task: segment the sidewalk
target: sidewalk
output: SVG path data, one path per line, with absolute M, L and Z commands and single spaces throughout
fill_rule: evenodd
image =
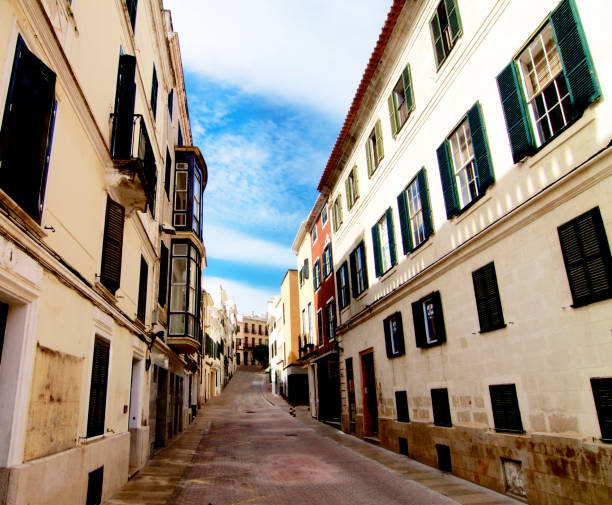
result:
M 461 504 L 468 505 L 524 505 L 524 502 L 517 500 L 418 462 L 407 457 L 369 443 L 352 435 L 349 435 L 311 417 L 308 407 L 299 406 L 295 408 L 296 418 L 299 422 L 313 429 L 319 434 L 333 440 L 337 443 L 394 471 L 400 473 L 406 477 Z M 290 405 L 280 396 L 272 393 L 270 385 L 265 383 L 262 393 L 264 398 L 269 403 L 289 412 Z

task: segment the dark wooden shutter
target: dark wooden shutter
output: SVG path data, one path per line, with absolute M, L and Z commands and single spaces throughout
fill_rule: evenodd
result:
M 336 281 L 337 295 L 339 304 L 341 311 L 344 307 L 343 302 L 343 294 L 344 288 L 341 284 L 341 271 L 344 265 L 337 270 L 336 275 Z
M 448 21 L 451 29 L 451 34 L 453 42 L 457 39 L 461 32 L 461 23 L 458 9 L 456 4 L 456 0 L 444 0 L 446 12 L 448 17 Z
M 122 250 L 124 223 L 125 211 L 123 207 L 108 197 L 107 202 L 106 217 L 103 243 L 100 282 L 114 295 L 120 285 L 122 254 Z
M 167 290 L 169 258 L 169 253 L 168 249 L 162 241 L 161 247 L 160 258 L 159 288 L 158 297 L 158 301 L 161 306 L 165 306 L 167 298 Z
M 359 247 L 362 262 L 361 269 L 363 273 L 363 278 L 364 290 L 369 288 L 367 269 L 367 265 L 365 247 L 364 241 L 361 241 Z
M 574 113 L 581 114 L 586 107 L 600 96 L 600 91 L 584 33 L 580 22 L 574 0 L 563 0 L 552 13 L 550 19 L 555 36 L 571 98 L 574 105 Z
M 138 296 L 137 317 L 142 323 L 146 323 L 146 306 L 147 296 L 148 274 L 148 266 L 146 260 L 141 256 L 139 286 Z
M 436 389 L 431 389 L 432 407 L 434 420 L 434 424 L 438 426 L 451 427 L 452 425 L 451 415 L 448 394 L 448 390 L 445 388 L 440 388 Z
M 531 155 L 535 150 L 535 146 L 522 89 L 514 61 L 511 61 L 502 71 L 497 77 L 497 84 L 503 108 L 505 121 L 509 137 L 513 160 L 516 164 L 525 157 Z
M 375 267 L 375 272 L 377 277 L 381 276 L 382 274 L 380 242 L 380 236 L 378 222 L 372 228 L 372 236 L 374 253 Z
M 169 151 L 167 148 L 166 156 L 165 173 L 164 186 L 165 192 L 168 198 L 170 198 L 170 188 L 172 172 L 172 159 Z
M 486 190 L 495 180 L 493 173 L 487 138 L 480 105 L 478 102 L 467 112 L 467 117 L 474 154 L 474 160 L 478 177 L 478 181 L 479 195 L 484 194 Z
M 414 106 L 414 98 L 413 94 L 411 76 L 411 71 L 410 66 L 408 63 L 402 73 L 402 77 L 406 104 L 408 114 L 413 110 Z
M 612 378 L 591 378 L 591 382 L 601 433 L 602 439 L 607 442 L 612 442 Z
M 459 206 L 455 186 L 455 178 L 453 169 L 449 155 L 447 142 L 445 139 L 437 149 L 437 156 L 445 204 L 447 217 L 449 219 L 458 214 Z
M 390 252 L 391 265 L 395 265 L 397 262 L 397 256 L 396 249 L 394 228 L 392 214 L 392 210 L 390 206 L 386 212 L 387 227 L 389 244 Z
M 436 329 L 436 341 L 434 345 L 437 345 L 446 342 L 445 324 L 444 322 L 443 309 L 441 299 L 440 291 L 436 291 L 431 294 L 435 308 L 434 311 L 434 317 Z
M 111 154 L 113 158 L 125 160 L 131 158 L 132 148 L 132 141 L 136 88 L 135 79 L 136 59 L 133 55 L 121 54 L 119 60 L 116 90 L 113 127 L 113 131 L 111 143 Z
M 108 376 L 108 369 L 110 344 L 102 339 L 96 338 L 94 344 L 94 349 L 92 363 L 92 369 L 90 393 L 88 417 L 87 437 L 91 437 L 104 434 L 104 426 Z
M 391 333 L 391 321 L 393 316 L 389 316 L 383 320 L 383 325 L 385 341 L 385 345 L 387 358 L 391 358 L 394 357 L 391 341 L 392 336 Z
M 396 327 L 397 331 L 395 341 L 396 352 L 395 356 L 397 357 L 405 354 L 405 348 L 403 328 L 403 323 L 402 319 L 401 312 L 397 312 L 393 315 L 396 321 Z
M 415 336 L 416 346 L 423 348 L 428 346 L 426 339 L 425 326 L 425 322 L 423 309 L 423 305 L 422 301 L 418 301 L 411 304 L 412 307 L 413 321 L 415 332 Z
M 435 444 L 437 454 L 438 466 L 439 470 L 446 472 L 452 472 L 452 466 L 451 457 L 450 446 L 443 444 Z
M 425 238 L 429 237 L 433 232 L 433 223 L 429 193 L 427 180 L 426 169 L 423 167 L 417 174 L 417 181 L 421 203 L 422 213 L 425 230 Z
M 409 422 L 409 411 L 408 406 L 407 395 L 406 391 L 396 391 L 395 394 L 396 405 L 397 417 L 397 422 Z
M 356 298 L 359 294 L 357 291 L 357 278 L 356 249 L 350 253 L 349 258 L 350 269 L 351 289 L 353 298 Z
M 412 238 L 410 228 L 410 224 L 408 212 L 408 205 L 407 201 L 406 190 L 404 190 L 397 196 L 398 210 L 402 240 L 403 251 L 405 255 L 413 249 Z
M 599 207 L 596 207 L 558 228 L 558 233 L 573 301 L 573 306 L 578 307 L 612 297 L 612 261 L 608 242 Z
M 42 216 L 42 203 L 46 178 L 46 157 L 50 140 L 51 123 L 54 106 L 55 73 L 51 70 L 28 49 L 22 39 L 18 37 L 0 135 L 0 188 L 9 196 L 30 216 L 40 224 Z
M 170 120 L 172 120 L 173 112 L 173 89 L 171 89 L 168 95 L 168 108 Z
M 496 431 L 502 431 L 523 433 L 523 429 L 516 391 L 515 384 L 505 384 L 503 385 L 489 385 L 495 427 Z
M 503 314 L 496 276 L 495 268 L 493 261 L 472 273 L 473 282 L 480 327 L 480 332 L 492 331 L 506 326 L 504 322 Z
M 88 473 L 88 485 L 87 490 L 86 505 L 100 505 L 102 500 L 103 480 L 104 466 L 102 466 Z
M 376 120 L 374 132 L 375 131 L 376 155 L 376 164 L 378 165 L 384 156 L 384 151 L 382 131 L 380 119 Z
M 154 119 L 156 119 L 157 104 L 158 90 L 158 82 L 155 65 L 153 67 L 152 81 L 151 96 L 151 106 Z
M 130 20 L 130 21 L 133 31 L 135 30 L 135 26 L 137 9 L 137 4 L 138 0 L 125 0 Z
M 388 104 L 392 133 L 395 136 L 399 130 L 399 118 L 397 110 L 397 101 L 393 90 L 388 98 Z

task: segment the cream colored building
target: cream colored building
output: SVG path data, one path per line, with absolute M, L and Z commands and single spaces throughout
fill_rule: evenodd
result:
M 270 379 L 272 386 L 272 392 L 275 394 L 281 394 L 281 381 L 283 373 L 284 363 L 284 348 L 285 344 L 283 336 L 283 325 L 281 297 L 279 293 L 267 302 L 267 325 L 269 332 Z
M 256 365 L 253 352 L 257 345 L 262 345 L 269 346 L 268 317 L 252 314 L 242 316 L 238 323 L 237 332 L 235 336 L 234 343 L 236 351 L 236 366 L 245 365 Z
M 0 137 L 0 335 L 0 503 L 23 505 L 99 503 L 115 492 L 147 459 L 151 450 L 163 445 L 191 419 L 188 385 L 198 371 L 197 358 L 201 341 L 198 303 L 189 304 L 187 291 L 198 288 L 206 258 L 201 233 L 201 200 L 207 177 L 205 161 L 192 143 L 177 35 L 160 0 L 101 2 L 69 2 L 56 0 L 8 1 L 0 2 L 0 97 L 2 101 Z M 188 195 L 182 183 L 197 179 Z
M 612 232 L 612 107 L 608 96 L 612 90 L 612 67 L 607 20 L 612 14 L 612 4 L 604 1 L 575 0 L 440 1 L 407 2 L 395 0 L 319 185 L 340 217 L 333 239 L 334 270 L 347 280 L 336 284 L 339 306 L 337 335 L 341 351 L 343 430 L 378 439 L 383 446 L 497 490 L 518 496 L 531 503 L 604 503 L 612 490 L 608 461 L 612 454 L 612 416 L 609 400 L 612 389 L 612 347 L 609 342 L 612 317 L 612 266 L 609 243 Z

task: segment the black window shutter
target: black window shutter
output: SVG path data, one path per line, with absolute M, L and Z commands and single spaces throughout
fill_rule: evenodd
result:
M 440 292 L 437 291 L 432 293 L 431 298 L 432 296 L 435 309 L 435 314 L 434 318 L 436 329 L 436 345 L 441 343 L 446 342 L 446 338 L 444 318 Z
M 171 89 L 168 95 L 168 108 L 170 120 L 172 120 L 173 112 L 173 89 Z
M 88 473 L 88 485 L 87 490 L 86 505 L 100 505 L 102 500 L 103 480 L 103 475 L 104 467 L 102 466 Z
M 423 308 L 423 304 L 421 300 L 413 303 L 412 302 L 413 323 L 414 323 L 416 346 L 419 347 L 427 347 L 428 345 L 426 339 L 425 326 L 425 322 Z
M 54 107 L 55 74 L 27 48 L 23 40 L 18 37 L 13 65 L 0 133 L 0 186 L 27 214 L 40 223 L 42 216 L 42 204 L 46 174 L 46 159 Z
M 451 415 L 448 394 L 448 390 L 445 388 L 440 388 L 436 389 L 431 389 L 432 407 L 434 420 L 434 424 L 438 426 L 451 427 L 452 425 Z
M 467 117 L 474 154 L 474 158 L 478 180 L 479 195 L 483 195 L 486 190 L 495 180 L 492 167 L 487 138 L 481 111 L 480 103 L 478 102 L 467 112 Z
M 147 295 L 148 273 L 148 266 L 146 260 L 141 256 L 140 270 L 139 289 L 137 311 L 137 317 L 142 323 L 146 323 L 146 303 Z
M 345 289 L 341 286 L 340 277 L 340 271 L 342 270 L 342 266 L 336 273 L 336 280 L 337 296 L 340 308 L 340 309 L 344 309 L 343 302 L 343 289 Z
M 397 417 L 397 422 L 409 422 L 409 411 L 408 406 L 407 395 L 406 391 L 396 391 L 395 394 L 396 405 Z
M 122 250 L 124 223 L 125 211 L 123 207 L 108 197 L 107 202 L 106 217 L 103 243 L 100 282 L 114 295 L 120 285 L 122 254 Z
M 605 230 L 599 207 L 596 207 L 558 228 L 558 233 L 573 301 L 573 306 L 578 307 L 612 297 L 612 260 Z
M 167 290 L 169 258 L 169 253 L 168 249 L 162 241 L 161 247 L 160 258 L 159 288 L 158 297 L 158 301 L 161 306 L 165 306 L 167 298 Z
M 408 207 L 406 194 L 406 190 L 404 190 L 397 196 L 398 210 L 402 240 L 403 251 L 405 255 L 413 249 L 408 212 Z
M 522 89 L 514 61 L 511 61 L 502 71 L 497 77 L 497 84 L 503 108 L 505 121 L 511 146 L 513 161 L 517 163 L 527 156 L 531 155 L 535 150 L 535 146 L 531 129 L 527 113 Z
M 599 423 L 603 442 L 612 442 L 612 378 L 591 378 L 591 384 L 595 402 Z
M 108 369 L 110 344 L 101 339 L 96 338 L 94 344 L 94 349 L 92 363 L 92 369 L 87 430 L 87 438 L 104 434 L 104 426 L 108 376 Z
M 151 106 L 154 119 L 156 119 L 157 106 L 158 88 L 158 80 L 155 66 L 153 66 L 152 82 L 151 95 L 150 100 L 151 98 Z
M 133 55 L 121 54 L 119 60 L 114 113 L 115 117 L 113 123 L 113 132 L 111 144 L 111 153 L 114 158 L 123 160 L 131 158 L 135 99 L 136 93 L 135 75 L 136 63 L 136 59 Z
M 172 159 L 169 151 L 167 148 L 166 156 L 165 173 L 164 186 L 165 192 L 168 198 L 170 198 L 170 188 L 172 173 Z
M 489 331 L 505 327 L 501 303 L 494 264 L 492 262 L 471 273 L 472 277 L 481 332 Z
M 135 30 L 135 26 L 137 9 L 137 4 L 138 0 L 125 0 L 133 32 Z
M 600 92 L 583 29 L 579 19 L 574 0 L 563 0 L 552 13 L 550 18 L 560 54 L 565 76 L 576 113 L 580 115 L 586 107 L 600 96 Z
M 383 322 L 385 341 L 386 352 L 387 358 L 391 358 L 394 356 L 393 354 L 391 342 L 391 328 L 390 328 L 392 316 L 391 316 L 384 319 Z
M 395 342 L 396 352 L 395 356 L 401 356 L 405 354 L 405 347 L 403 329 L 403 324 L 402 319 L 401 312 L 396 312 L 395 315 L 397 332 Z
M 365 245 L 363 241 L 362 240 L 359 246 L 362 263 L 361 267 L 363 274 L 363 278 L 364 290 L 369 288 L 369 283 L 368 285 L 367 267 Z
M 445 139 L 437 149 L 437 155 L 445 205 L 448 220 L 449 219 L 458 213 L 459 207 L 455 186 L 455 178 L 452 165 L 449 156 L 447 141 Z
M 351 286 L 352 295 L 355 299 L 359 294 L 357 291 L 357 275 L 356 266 L 357 268 L 356 261 L 356 250 L 352 252 L 349 257 Z
M 389 244 L 390 254 L 390 261 L 391 265 L 395 265 L 397 262 L 397 256 L 396 249 L 394 228 L 392 214 L 392 210 L 390 206 L 386 212 L 387 227 Z
M 429 194 L 426 171 L 425 167 L 422 167 L 420 171 L 417 174 L 417 181 L 421 203 L 422 213 L 425 230 L 425 238 L 429 237 L 433 232 L 433 222 Z
M 522 433 L 523 429 L 516 390 L 515 384 L 505 384 L 503 385 L 489 385 L 495 428 L 498 431 L 505 431 Z
M 378 223 L 376 223 L 372 228 L 372 236 L 374 253 L 375 265 L 375 272 L 377 277 L 381 276 L 382 274 L 380 242 L 380 237 Z

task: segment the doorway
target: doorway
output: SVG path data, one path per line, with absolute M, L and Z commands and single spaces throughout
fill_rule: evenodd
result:
M 375 374 L 373 354 L 373 349 L 369 349 L 360 353 L 361 361 L 362 383 L 363 405 L 364 429 L 364 436 L 372 436 L 378 434 L 378 412 Z
M 346 379 L 347 383 L 348 405 L 348 412 L 349 428 L 350 432 L 355 432 L 356 420 L 356 412 L 355 389 L 354 381 L 353 364 L 353 358 L 348 358 L 345 360 L 346 366 Z

